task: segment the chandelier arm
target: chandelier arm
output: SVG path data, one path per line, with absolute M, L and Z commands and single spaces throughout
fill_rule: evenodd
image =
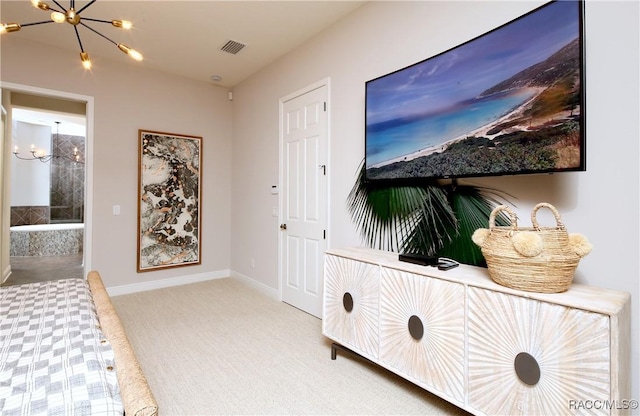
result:
M 66 10 L 64 6 L 63 6 L 56 0 L 52 0 L 54 4 L 55 4 L 61 9 L 62 9 L 61 13 L 65 14 L 64 10 L 65 11 Z M 58 10 L 50 9 L 56 11 Z
M 82 17 L 82 20 L 89 21 L 105 23 L 112 24 L 112 21 L 97 19 L 92 18 Z
M 82 53 L 86 52 L 84 51 L 80 36 L 78 31 L 77 26 L 75 26 L 73 27 L 76 34 L 77 39 Z
M 20 156 L 17 152 L 13 152 L 14 156 L 19 159 L 22 160 L 38 160 L 42 162 L 43 163 L 45 163 L 51 160 L 54 156 L 55 155 L 38 156 L 37 157 L 33 151 L 31 157 L 24 157 Z
M 66 15 L 66 11 L 64 7 L 57 2 L 58 1 L 53 0 L 54 2 L 61 10 L 51 7 L 47 5 L 47 9 L 43 11 L 45 11 L 50 12 L 48 11 L 61 13 Z
M 107 40 L 113 44 L 117 46 L 118 44 L 114 41 L 96 30 L 85 24 L 81 21 L 80 24 L 81 25 L 88 29 Z
M 98 0 L 92 0 L 78 11 L 75 13 L 79 14 L 83 11 L 89 7 L 94 3 L 96 3 L 94 2 Z
M 18 152 L 18 148 L 17 145 L 12 153 L 15 157 L 21 160 L 38 160 L 43 163 L 46 163 L 54 159 L 61 159 L 70 161 L 76 163 L 84 164 L 84 162 L 80 161 L 80 157 L 78 153 L 77 146 L 73 151 L 73 157 L 65 155 L 57 155 L 52 152 L 51 154 L 38 156 L 32 144 L 31 156 L 30 158 L 26 157 L 21 157 Z M 55 120 L 56 126 L 56 138 L 59 138 L 59 127 L 61 122 Z
M 46 21 L 34 22 L 30 23 L 22 24 L 19 26 L 24 27 L 38 25 L 42 24 L 53 23 L 53 21 L 52 20 L 48 20 Z
M 25 157 L 21 157 L 17 152 L 13 152 L 14 156 L 19 159 L 22 160 L 32 160 L 36 159 L 36 157 L 32 155 L 32 157 L 31 158 Z

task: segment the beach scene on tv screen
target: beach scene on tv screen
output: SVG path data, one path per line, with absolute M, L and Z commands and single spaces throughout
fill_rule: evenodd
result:
M 462 45 L 412 66 L 368 82 L 366 86 L 366 175 L 368 179 L 403 179 L 421 177 L 456 177 L 579 169 L 582 165 L 581 112 L 581 55 L 579 15 L 580 2 L 560 2 L 549 4 L 506 25 Z

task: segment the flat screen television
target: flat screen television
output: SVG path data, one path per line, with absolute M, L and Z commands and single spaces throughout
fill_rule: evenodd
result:
M 397 181 L 577 171 L 585 170 L 585 125 L 583 1 L 555 1 L 542 6 L 481 36 L 413 65 L 366 82 L 365 139 L 365 180 L 370 181 Z

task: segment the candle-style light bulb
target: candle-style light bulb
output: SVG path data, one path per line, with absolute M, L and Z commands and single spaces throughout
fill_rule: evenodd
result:
M 66 20 L 66 15 L 60 12 L 56 11 L 53 11 L 50 16 L 52 20 L 53 21 L 57 23 L 64 23 Z

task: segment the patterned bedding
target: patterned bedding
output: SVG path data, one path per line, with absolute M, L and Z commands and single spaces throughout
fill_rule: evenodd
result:
M 55 281 L 0 288 L 0 412 L 1 416 L 52 415 L 120 415 L 124 413 L 115 371 L 113 350 L 101 331 L 87 282 L 82 279 L 66 279 Z

